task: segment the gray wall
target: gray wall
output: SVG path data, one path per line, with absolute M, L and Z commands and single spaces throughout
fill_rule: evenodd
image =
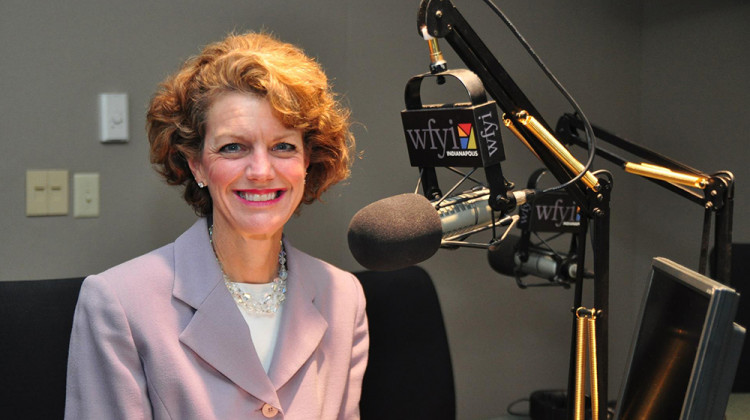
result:
M 71 2 L 3 0 L 0 4 L 0 136 L 2 216 L 0 223 L 5 240 L 0 243 L 0 280 L 56 278 L 94 273 L 171 241 L 196 219 L 174 189 L 164 185 L 149 166 L 143 114 L 157 83 L 204 44 L 221 38 L 230 30 L 267 29 L 318 58 L 353 111 L 361 159 L 354 165 L 352 177 L 291 222 L 286 232 L 298 247 L 351 271 L 361 269 L 348 253 L 345 238 L 348 221 L 357 210 L 377 199 L 413 190 L 417 178 L 404 152 L 399 113 L 403 106 L 403 87 L 410 76 L 427 71 L 426 48 L 415 32 L 417 1 L 273 1 L 171 2 L 94 0 Z M 734 240 L 750 239 L 750 225 L 743 217 L 748 205 L 746 138 L 750 123 L 745 102 L 750 90 L 747 79 L 750 6 L 738 0 L 688 4 L 671 0 L 652 2 L 546 1 L 499 3 L 577 100 L 593 122 L 708 172 L 731 169 L 738 178 Z M 502 414 L 509 403 L 536 390 L 566 386 L 572 291 L 557 289 L 519 290 L 510 278 L 495 274 L 487 265 L 483 251 L 442 251 L 423 265 L 435 279 L 445 315 L 453 359 L 460 419 L 483 419 Z M 658 254 L 696 268 L 703 211 L 599 160 L 595 166 L 615 173 L 611 236 L 612 340 L 610 390 L 616 392 L 649 261 Z M 25 171 L 31 168 L 101 173 L 101 218 L 25 217 Z M 481 2 L 456 1 L 457 5 L 551 124 L 570 109 Z M 97 93 L 115 91 L 130 94 L 130 143 L 104 146 L 97 139 Z M 540 165 L 509 133 L 504 133 L 507 159 L 503 167 L 506 177 L 520 184 Z M 462 67 L 443 41 L 451 67 Z

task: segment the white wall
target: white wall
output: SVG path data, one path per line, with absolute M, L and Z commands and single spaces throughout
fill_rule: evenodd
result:
M 348 221 L 357 210 L 377 199 L 413 190 L 417 173 L 408 165 L 400 124 L 404 85 L 410 76 L 427 71 L 427 48 L 416 34 L 417 0 L 351 1 L 184 1 L 178 5 L 140 0 L 119 3 L 111 0 L 67 2 L 6 0 L 0 3 L 0 160 L 1 227 L 5 240 L 0 243 L 0 280 L 75 277 L 99 271 L 173 240 L 195 217 L 174 188 L 165 186 L 149 166 L 143 114 L 157 83 L 204 44 L 222 38 L 228 31 L 266 28 L 318 57 L 354 112 L 355 132 L 363 158 L 354 164 L 352 179 L 337 187 L 291 222 L 287 233 L 297 246 L 346 269 L 361 270 L 349 254 L 345 238 Z M 749 6 L 738 0 L 692 6 L 677 1 L 642 2 L 546 1 L 498 3 L 578 101 L 592 122 L 706 171 L 732 170 L 738 178 L 735 240 L 748 240 L 750 225 L 741 218 L 747 206 L 746 151 L 748 81 L 742 69 L 747 68 Z M 486 264 L 484 253 L 472 250 L 442 251 L 422 265 L 434 277 L 443 306 L 453 358 L 459 419 L 481 419 L 503 414 L 508 403 L 535 390 L 566 386 L 572 291 L 557 289 L 519 290 L 510 278 L 495 274 Z M 650 257 L 664 255 L 689 266 L 696 266 L 702 212 L 599 160 L 596 168 L 608 168 L 615 176 L 611 234 L 612 342 L 610 391 L 615 395 Z M 101 173 L 101 218 L 24 217 L 26 169 L 56 169 Z M 551 124 L 569 107 L 481 2 L 454 1 Z M 97 139 L 97 93 L 123 91 L 130 95 L 131 141 L 123 145 L 101 145 Z M 539 163 L 506 131 L 504 172 L 508 178 L 522 185 Z M 450 67 L 463 67 L 444 43 Z

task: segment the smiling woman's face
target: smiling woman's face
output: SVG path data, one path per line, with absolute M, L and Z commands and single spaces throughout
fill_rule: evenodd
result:
M 246 237 L 280 239 L 284 225 L 296 210 L 304 194 L 304 181 L 308 163 L 301 130 L 285 127 L 273 113 L 272 107 L 266 99 L 247 93 L 231 92 L 220 95 L 213 103 L 207 112 L 205 140 L 201 154 L 188 162 L 196 180 L 206 184 L 212 198 L 214 226 L 223 231 L 228 230 Z

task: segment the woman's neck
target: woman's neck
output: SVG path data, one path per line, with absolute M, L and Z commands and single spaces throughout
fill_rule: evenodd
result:
M 256 237 L 248 237 L 237 234 L 229 228 L 214 225 L 212 229 L 212 241 L 214 249 L 224 272 L 233 282 L 250 283 L 266 283 L 271 281 L 278 275 L 279 261 L 279 255 L 281 248 L 281 231 L 272 236 Z

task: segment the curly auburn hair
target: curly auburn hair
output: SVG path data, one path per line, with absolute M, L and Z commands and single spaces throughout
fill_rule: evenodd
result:
M 254 94 L 268 100 L 273 110 L 285 126 L 302 130 L 306 156 L 310 159 L 302 203 L 310 204 L 331 186 L 349 176 L 354 147 L 354 138 L 349 128 L 349 111 L 336 100 L 329 87 L 327 78 L 318 63 L 293 45 L 282 42 L 267 34 L 248 33 L 240 35 L 232 34 L 222 41 L 206 46 L 200 54 L 187 60 L 178 71 L 163 82 L 151 101 L 147 115 L 147 129 L 150 146 L 150 161 L 170 185 L 185 185 L 184 198 L 201 217 L 212 213 L 212 201 L 207 189 L 200 189 L 189 168 L 188 160 L 197 157 L 203 149 L 207 114 L 214 100 L 225 92 L 241 92 Z

